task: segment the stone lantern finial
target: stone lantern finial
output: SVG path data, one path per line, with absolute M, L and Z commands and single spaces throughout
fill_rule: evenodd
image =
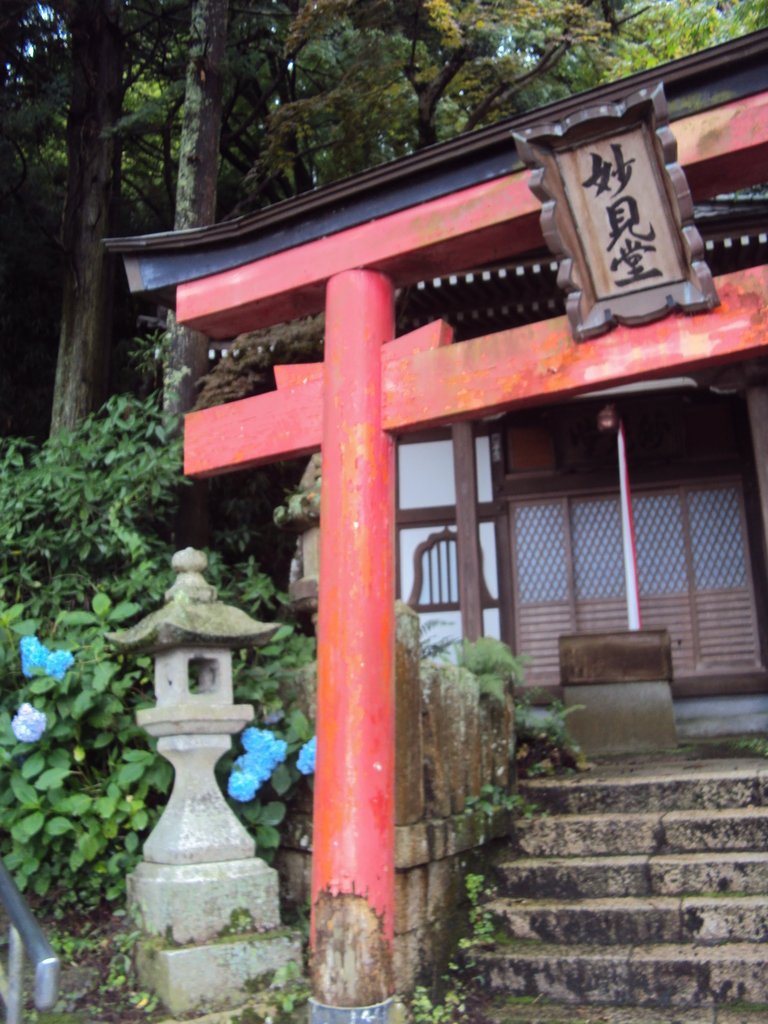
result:
M 176 600 L 188 600 L 194 603 L 205 604 L 216 602 L 218 596 L 216 588 L 209 584 L 205 579 L 203 574 L 208 566 L 208 559 L 205 553 L 190 547 L 188 547 L 175 553 L 172 558 L 171 565 L 177 576 L 176 582 L 164 593 L 166 603 Z

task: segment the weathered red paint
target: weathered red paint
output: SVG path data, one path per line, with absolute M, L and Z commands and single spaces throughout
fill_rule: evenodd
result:
M 501 179 L 486 182 L 438 199 L 329 236 L 241 267 L 178 286 L 177 313 L 179 320 L 213 337 L 223 337 L 322 311 L 325 282 L 334 274 L 357 267 L 375 268 L 388 274 L 397 286 L 505 260 L 544 245 L 539 225 L 539 205 L 528 189 L 528 172 L 520 172 Z M 678 141 L 679 160 L 698 199 L 732 188 L 762 183 L 768 158 L 768 101 L 765 96 L 755 96 L 677 121 L 672 126 Z
M 520 172 L 505 178 L 483 183 L 275 255 L 258 262 L 181 285 L 177 290 L 177 313 L 181 322 L 203 329 L 210 337 L 227 337 L 238 332 L 315 313 L 323 309 L 323 286 L 332 275 L 360 266 L 375 268 L 413 282 L 449 269 L 459 259 L 460 268 L 468 268 L 502 255 L 508 247 L 510 220 L 528 213 L 527 221 L 518 225 L 514 235 L 528 249 L 542 243 L 538 223 L 539 205 L 527 187 L 528 172 Z
M 768 165 L 768 95 L 763 93 L 732 102 L 675 122 L 671 126 L 678 143 L 678 162 L 684 167 L 690 189 L 697 199 L 709 198 L 736 189 L 765 178 L 765 170 Z
M 278 389 L 285 389 L 297 387 L 322 378 L 323 372 L 323 366 L 321 362 L 302 364 L 287 364 L 274 366 L 275 381 Z
M 722 304 L 714 312 L 690 317 L 673 317 L 642 327 L 620 327 L 604 338 L 577 344 L 571 339 L 565 318 L 557 318 L 454 345 L 421 348 L 417 341 L 431 338 L 425 327 L 383 347 L 383 422 L 385 430 L 398 433 L 550 399 L 557 400 L 598 388 L 747 357 L 764 352 L 768 338 L 768 270 L 756 268 L 720 277 L 715 281 Z M 187 415 L 185 431 L 185 473 L 204 477 L 318 450 L 322 439 L 322 364 L 317 364 L 305 384 Z M 430 325 L 432 342 L 450 339 L 450 331 L 440 322 Z
M 427 351 L 440 346 L 451 344 L 453 339 L 453 330 L 446 322 L 439 320 L 420 327 L 387 343 L 382 355 L 385 364 L 418 352 Z M 314 363 L 277 365 L 273 368 L 278 389 L 293 388 L 323 378 L 323 364 L 319 362 Z
M 271 462 L 277 459 L 301 456 L 320 449 L 322 436 L 323 363 L 282 365 L 274 368 L 278 391 L 199 411 L 188 415 L 185 422 L 185 475 L 204 477 Z M 442 321 L 435 321 L 387 343 L 381 353 L 385 364 L 415 353 L 450 344 L 453 336 L 451 328 Z
M 371 271 L 348 271 L 329 280 L 326 313 L 323 412 L 323 465 L 318 636 L 318 747 L 315 786 L 312 876 L 313 936 L 319 902 L 328 913 L 328 895 L 351 894 L 363 897 L 381 924 L 383 941 L 392 946 L 394 917 L 394 443 L 381 426 L 382 347 L 394 334 L 393 286 L 385 276 Z M 333 985 L 333 971 L 316 962 L 312 977 L 323 979 L 323 989 Z M 314 992 L 319 1001 L 334 1004 L 334 992 Z M 355 949 L 354 937 L 350 936 L 349 950 Z
M 184 470 L 186 475 L 200 478 L 287 458 L 309 454 L 319 449 L 322 432 L 322 377 L 294 387 L 272 392 L 188 414 L 185 418 Z
M 620 327 L 601 339 L 579 343 L 572 341 L 565 316 L 442 348 L 426 355 L 417 353 L 385 367 L 384 425 L 388 431 L 401 432 L 493 413 L 528 404 L 553 401 L 600 388 L 685 371 L 764 353 L 768 343 L 768 268 L 760 267 L 716 278 L 721 305 L 712 312 L 687 317 L 675 316 L 641 327 Z

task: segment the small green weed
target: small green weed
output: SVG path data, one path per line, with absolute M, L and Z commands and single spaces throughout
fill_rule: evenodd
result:
M 756 754 L 761 757 L 768 758 L 768 737 L 764 736 L 753 736 L 746 737 L 736 741 L 735 745 L 737 749 Z
M 433 1002 L 427 989 L 420 986 L 415 990 L 410 1003 L 410 1011 L 413 1024 L 458 1024 L 466 1019 L 466 1007 L 462 988 L 458 986 L 448 990 L 442 1002 L 437 1003 Z
M 412 1024 L 465 1024 L 468 1018 L 468 989 L 461 975 L 461 968 L 457 962 L 451 961 L 443 981 L 448 985 L 441 1001 L 435 1001 L 427 988 L 421 985 L 415 989 L 408 1007 Z M 470 934 L 459 942 L 459 947 L 462 952 L 466 968 L 474 966 L 470 952 L 472 948 L 493 942 L 494 923 L 492 914 L 484 908 L 483 901 L 492 895 L 492 890 L 486 886 L 484 875 L 469 873 L 464 880 L 470 906 L 469 914 Z
M 460 941 L 460 948 L 466 949 L 479 944 L 484 944 L 492 940 L 494 932 L 494 924 L 492 914 L 484 906 L 484 901 L 493 896 L 493 891 L 486 884 L 486 880 L 483 875 L 470 873 L 465 877 L 465 884 L 470 906 L 469 914 L 470 936 Z
M 538 810 L 538 806 L 517 793 L 511 793 L 504 787 L 488 783 L 482 786 L 479 795 L 471 795 L 466 798 L 464 813 L 469 814 L 479 809 L 487 818 L 493 818 L 498 812 L 505 811 L 514 813 L 518 817 L 522 817 L 529 821 Z
M 579 705 L 567 707 L 559 700 L 552 701 L 544 708 L 534 708 L 535 691 L 528 691 L 517 696 L 515 701 L 516 763 L 519 778 L 530 778 L 551 775 L 563 772 L 583 770 L 586 760 L 580 748 L 568 731 L 567 718 L 573 711 L 581 709 Z
M 498 640 L 491 637 L 482 637 L 475 641 L 464 641 L 454 647 L 457 664 L 471 672 L 478 680 L 480 692 L 500 702 L 504 701 L 513 684 L 522 682 L 525 666 L 530 662 L 527 657 L 513 654 L 509 646 Z

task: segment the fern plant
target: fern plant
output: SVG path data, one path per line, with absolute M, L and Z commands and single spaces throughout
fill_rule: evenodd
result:
M 507 645 L 493 637 L 483 637 L 473 641 L 465 641 L 455 647 L 456 660 L 458 664 L 472 673 L 478 680 L 481 693 L 503 702 L 511 685 L 522 683 L 525 668 L 530 660 L 524 655 L 515 655 Z

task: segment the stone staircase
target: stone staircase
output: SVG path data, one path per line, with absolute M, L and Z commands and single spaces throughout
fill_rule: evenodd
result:
M 498 895 L 489 906 L 498 922 L 498 942 L 474 956 L 482 984 L 496 997 L 498 1023 L 537 1022 L 629 1024 L 768 1024 L 768 761 L 756 759 L 655 761 L 646 757 L 595 766 L 590 772 L 562 780 L 533 781 L 521 785 L 521 792 L 548 813 L 519 824 L 512 838 L 513 853 L 499 865 Z

